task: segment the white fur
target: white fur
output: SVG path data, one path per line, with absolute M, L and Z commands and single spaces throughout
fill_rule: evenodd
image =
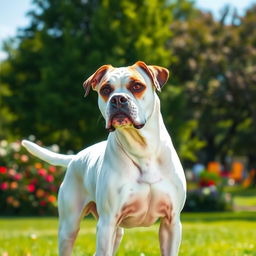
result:
M 59 192 L 58 202 L 60 222 L 59 229 L 59 253 L 63 256 L 71 255 L 73 245 L 79 230 L 79 224 L 83 216 L 91 212 L 98 218 L 96 256 L 107 256 L 114 255 L 122 238 L 123 228 L 152 225 L 157 219 L 161 218 L 159 233 L 161 256 L 177 256 L 181 239 L 181 232 L 180 213 L 185 202 L 186 184 L 183 169 L 161 116 L 159 99 L 153 89 L 150 81 L 142 71 L 138 68 L 143 80 L 147 85 L 144 100 L 132 98 L 139 110 L 144 112 L 146 123 L 142 129 L 138 130 L 130 126 L 117 129 L 109 134 L 107 141 L 99 143 L 85 149 L 74 156 L 67 156 L 50 152 L 28 141 L 22 143 L 31 153 L 48 162 L 57 165 L 68 166 L 67 171 Z M 124 86 L 122 74 L 127 72 L 116 72 L 115 77 L 115 92 L 128 93 Z M 107 104 L 99 98 L 99 104 L 102 113 L 106 113 Z M 138 113 L 139 117 L 144 114 Z
M 59 166 L 67 167 L 70 162 L 73 158 L 75 156 L 71 155 L 66 155 L 58 154 L 46 149 L 41 147 L 34 143 L 27 140 L 22 140 L 22 144 L 30 153 L 47 162 L 50 164 L 54 165 Z

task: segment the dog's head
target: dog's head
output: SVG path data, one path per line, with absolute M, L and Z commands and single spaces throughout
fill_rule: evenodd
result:
M 143 61 L 138 61 L 132 66 L 116 68 L 110 65 L 105 65 L 101 67 L 91 76 L 84 82 L 85 96 L 89 93 L 90 88 L 97 91 L 99 96 L 98 99 L 98 104 L 101 112 L 106 121 L 106 130 L 113 131 L 117 128 L 133 127 L 139 129 L 143 127 L 153 110 L 154 104 L 155 90 L 161 91 L 161 89 L 168 79 L 169 71 L 165 68 L 159 66 L 147 65 Z

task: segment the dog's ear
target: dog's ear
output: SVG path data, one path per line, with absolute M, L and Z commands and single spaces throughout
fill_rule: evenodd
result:
M 138 61 L 133 65 L 138 66 L 149 76 L 153 83 L 155 87 L 158 91 L 161 91 L 161 89 L 167 81 L 169 77 L 169 72 L 166 68 L 154 65 L 147 65 L 143 62 L 142 61 Z
M 83 83 L 83 86 L 85 90 L 85 98 L 89 93 L 91 86 L 94 91 L 97 84 L 98 84 L 106 73 L 108 69 L 112 67 L 111 65 L 103 65 L 92 75 Z

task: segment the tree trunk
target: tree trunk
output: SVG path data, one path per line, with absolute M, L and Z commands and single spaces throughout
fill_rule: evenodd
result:
M 211 135 L 207 137 L 207 145 L 205 149 L 205 154 L 206 152 L 204 164 L 207 165 L 209 162 L 217 160 L 216 159 L 216 155 L 217 153 L 216 148 L 214 142 L 214 136 Z

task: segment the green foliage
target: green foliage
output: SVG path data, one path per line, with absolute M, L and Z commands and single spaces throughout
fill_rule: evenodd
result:
M 231 196 L 221 190 L 219 190 L 214 186 L 208 186 L 210 187 L 206 187 L 191 191 L 188 192 L 187 197 L 186 203 L 184 207 L 184 211 L 187 212 L 204 212 L 225 211 L 232 211 L 233 209 L 233 202 Z
M 233 210 L 233 199 L 230 193 L 226 193 L 224 190 L 225 179 L 215 172 L 205 170 L 205 171 L 201 172 L 199 178 L 198 183 L 196 188 L 192 190 L 188 190 L 186 202 L 184 207 L 184 211 L 193 212 L 202 212 L 207 211 L 205 212 L 222 211 L 229 211 Z
M 255 103 L 256 93 L 254 84 L 255 82 L 255 64 L 256 59 L 255 42 L 256 35 L 254 30 L 249 29 L 256 25 L 255 11 L 256 5 L 246 12 L 245 17 L 239 17 L 233 15 L 231 25 L 225 25 L 225 19 L 228 14 L 228 9 L 224 10 L 223 16 L 220 21 L 215 21 L 210 14 L 202 13 L 195 17 L 180 21 L 180 20 L 174 22 L 171 27 L 173 34 L 173 38 L 170 44 L 173 53 L 177 60 L 173 66 L 173 72 L 175 75 L 178 83 L 184 85 L 184 92 L 187 96 L 187 112 L 188 118 L 192 118 L 197 124 L 193 130 L 197 137 L 206 143 L 201 154 L 205 163 L 218 157 L 222 159 L 227 155 L 242 154 L 251 154 L 253 150 L 244 140 L 250 136 L 251 144 L 255 144 L 255 117 Z M 248 125 L 249 121 L 251 124 L 250 128 Z
M 202 181 L 209 182 L 207 181 L 212 181 L 214 185 L 217 185 L 221 180 L 221 179 L 220 175 L 216 174 L 218 173 L 207 171 L 208 170 L 204 171 L 200 174 L 200 180 Z
M 200 138 L 194 135 L 194 131 L 198 125 L 196 120 L 191 120 L 185 110 L 187 103 L 186 96 L 181 86 L 177 86 L 172 84 L 173 85 L 166 85 L 160 95 L 162 102 L 162 112 L 164 116 L 164 120 L 167 127 L 172 136 L 172 138 L 181 158 L 192 162 L 197 160 L 197 156 L 196 154 L 205 144 Z
M 169 66 L 171 60 L 170 53 L 166 48 L 166 42 L 170 35 L 169 25 L 172 19 L 171 9 L 165 1 L 152 1 L 144 0 L 133 2 L 127 0 L 119 1 L 112 0 L 99 2 L 95 1 L 57 1 L 49 0 L 45 1 L 35 0 L 34 4 L 39 10 L 31 11 L 32 20 L 31 25 L 23 30 L 20 35 L 20 40 L 16 51 L 8 50 L 10 57 L 3 63 L 9 67 L 1 74 L 2 80 L 9 88 L 11 94 L 3 96 L 5 105 L 16 118 L 10 123 L 13 133 L 19 137 L 34 134 L 47 144 L 53 142 L 59 144 L 61 148 L 79 150 L 87 145 L 106 137 L 103 120 L 96 105 L 96 95 L 92 94 L 84 100 L 82 84 L 84 80 L 103 64 L 110 63 L 117 66 L 131 64 L 140 59 L 153 64 Z

